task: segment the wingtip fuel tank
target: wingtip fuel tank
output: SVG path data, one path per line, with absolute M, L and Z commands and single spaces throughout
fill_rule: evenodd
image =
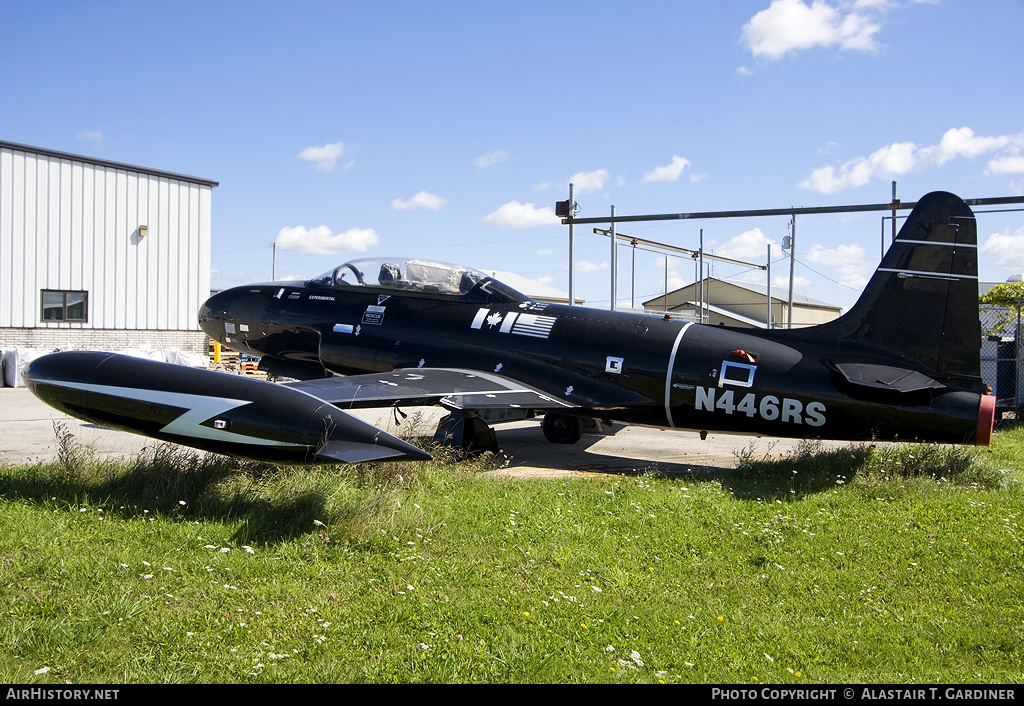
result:
M 260 380 L 104 352 L 70 351 L 51 354 L 32 361 L 22 374 L 30 390 L 44 402 L 75 417 L 107 426 L 209 451 L 263 461 L 289 463 L 352 463 L 376 460 L 430 460 L 430 454 L 367 423 L 322 400 L 301 391 Z

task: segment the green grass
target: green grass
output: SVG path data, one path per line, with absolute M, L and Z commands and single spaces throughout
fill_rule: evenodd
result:
M 492 460 L 295 468 L 251 464 L 159 446 L 132 462 L 97 462 L 65 432 L 56 464 L 0 469 L 0 679 L 9 683 L 226 682 L 898 682 L 1021 682 L 1024 678 L 1024 593 L 1021 588 L 1024 530 L 1021 526 L 1024 430 L 1000 431 L 990 449 L 913 446 L 822 450 L 809 444 L 785 459 L 741 454 L 739 468 L 689 477 L 646 475 L 601 478 L 513 479 L 481 473 L 497 465 Z

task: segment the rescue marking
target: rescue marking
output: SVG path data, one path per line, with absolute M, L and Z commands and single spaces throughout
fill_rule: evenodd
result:
M 386 308 L 378 305 L 368 305 L 363 315 L 362 320 L 362 324 L 381 325 Z

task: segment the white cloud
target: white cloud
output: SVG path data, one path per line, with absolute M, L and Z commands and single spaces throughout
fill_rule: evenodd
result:
M 552 207 L 537 208 L 533 203 L 522 204 L 517 201 L 510 201 L 484 218 L 485 223 L 504 227 L 523 228 L 535 226 L 561 224 L 561 219 L 556 216 Z
M 1008 135 L 993 137 L 986 137 L 976 136 L 972 129 L 965 127 L 957 129 L 950 129 L 943 136 L 939 145 L 922 149 L 920 157 L 924 161 L 941 165 L 958 156 L 970 158 L 1000 149 L 1011 143 L 1016 139 L 1021 140 L 1021 136 Z
M 575 271 L 584 273 L 595 272 L 605 270 L 610 270 L 610 266 L 607 261 L 600 263 L 595 263 L 585 260 L 575 260 Z
M 644 174 L 641 182 L 673 182 L 679 179 L 685 168 L 691 164 L 687 159 L 674 155 L 670 164 L 663 166 L 659 166 Z
M 404 200 L 397 198 L 391 202 L 391 207 L 397 210 L 411 210 L 421 208 L 425 208 L 431 210 L 438 210 L 448 201 L 443 197 L 423 191 L 420 191 L 408 200 Z
M 536 251 L 536 255 L 539 256 L 549 256 L 552 254 L 552 250 L 548 249 L 542 249 Z
M 866 261 L 864 248 L 858 244 L 848 245 L 841 245 L 836 248 L 828 249 L 819 244 L 815 244 L 805 257 L 809 262 L 822 264 L 839 270 L 839 283 L 854 289 L 863 289 L 874 269 L 874 262 Z
M 764 271 L 755 269 L 743 273 L 736 277 L 737 280 L 763 286 L 765 284 L 766 274 Z M 774 269 L 771 282 L 771 286 L 776 289 L 788 290 L 789 280 L 788 264 L 783 270 L 781 274 L 776 274 Z M 799 275 L 795 275 L 793 280 L 795 290 L 799 289 L 803 290 L 814 284 L 810 279 Z
M 874 52 L 878 47 L 874 37 L 882 28 L 881 14 L 888 8 L 888 3 L 858 3 L 851 12 L 841 9 L 849 3 L 833 6 L 823 0 L 815 0 L 809 5 L 802 0 L 773 0 L 770 6 L 755 15 L 742 29 L 743 41 L 755 57 L 776 60 L 791 52 L 818 47 L 837 46 L 841 49 Z M 864 14 L 857 10 L 867 10 Z
M 968 127 L 948 130 L 937 145 L 921 147 L 912 142 L 895 143 L 882 147 L 867 157 L 858 157 L 846 162 L 839 167 L 827 166 L 814 169 L 809 177 L 799 183 L 800 187 L 828 194 L 865 185 L 873 178 L 880 177 L 889 178 L 928 166 L 940 166 L 957 157 L 971 158 L 1010 146 L 1014 148 L 1024 143 L 1024 133 L 990 137 L 978 136 Z M 993 160 L 989 165 L 989 170 L 995 173 L 994 163 L 1001 167 L 1003 160 Z M 1007 166 L 1012 166 L 1013 162 L 1007 162 Z
M 323 225 L 309 230 L 302 226 L 281 228 L 275 242 L 279 248 L 306 254 L 323 255 L 365 251 L 369 248 L 378 245 L 380 239 L 373 229 L 352 228 L 343 233 L 333 234 L 327 226 Z
M 774 275 L 772 279 L 772 288 L 788 289 L 789 281 L 789 275 L 787 271 L 780 275 Z M 793 279 L 794 288 L 805 288 L 810 287 L 813 283 L 810 279 L 796 274 Z M 752 282 L 763 283 L 764 277 L 757 278 L 758 275 L 763 275 L 763 273 L 755 272 L 753 278 L 746 280 Z
M 308 147 L 302 150 L 298 156 L 299 158 L 313 163 L 315 169 L 322 171 L 329 172 L 333 171 L 338 161 L 344 153 L 344 143 L 338 142 L 314 147 Z M 351 161 L 346 167 L 351 166 Z
M 474 164 L 479 168 L 486 168 L 506 161 L 508 156 L 506 151 L 501 149 L 489 152 L 487 152 L 478 157 L 474 160 Z
M 865 254 L 863 247 L 858 244 L 848 245 L 841 245 L 833 249 L 827 249 L 819 244 L 815 244 L 807 255 L 807 259 L 811 262 L 823 264 L 830 266 L 840 266 L 847 263 L 852 259 L 860 260 L 864 258 Z
M 764 235 L 760 228 L 755 228 L 738 235 L 714 249 L 714 254 L 719 256 L 752 261 L 756 263 L 762 262 L 767 255 L 767 245 L 770 243 L 776 252 L 781 252 L 777 243 Z
M 574 185 L 574 190 L 577 195 L 601 190 L 609 177 L 609 173 L 603 169 L 590 172 L 579 172 L 570 177 L 569 182 Z
M 231 272 L 220 272 L 219 276 L 223 279 L 220 281 L 229 283 L 231 285 L 251 283 L 255 281 L 265 281 L 269 279 L 270 273 L 267 268 L 248 268 Z
M 1011 155 L 995 159 L 989 162 L 987 172 L 991 174 L 1024 173 L 1024 156 L 1014 155 Z
M 995 259 L 995 265 L 1019 268 L 1024 268 L 1024 227 L 1020 227 L 1011 235 L 1008 228 L 1003 232 L 990 235 L 981 250 L 984 255 Z
M 92 141 L 98 145 L 102 144 L 104 140 L 104 136 L 102 132 L 98 130 L 83 130 L 76 134 L 76 138 Z
M 683 261 L 676 257 L 668 258 L 664 256 L 656 257 L 654 266 L 662 281 L 662 290 L 674 291 L 681 288 L 687 284 L 687 280 L 679 273 L 678 268 Z M 668 266 L 666 270 L 666 258 L 668 261 Z M 667 282 L 665 281 L 667 273 Z

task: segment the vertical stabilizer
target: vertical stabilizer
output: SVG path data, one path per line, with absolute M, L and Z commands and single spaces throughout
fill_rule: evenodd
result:
M 947 192 L 932 192 L 923 197 L 912 211 L 859 299 L 849 312 L 836 321 L 841 339 L 863 341 L 898 354 L 925 367 L 938 378 L 954 379 L 979 378 L 981 333 L 978 303 L 977 229 L 974 214 L 962 199 Z

